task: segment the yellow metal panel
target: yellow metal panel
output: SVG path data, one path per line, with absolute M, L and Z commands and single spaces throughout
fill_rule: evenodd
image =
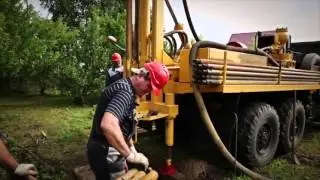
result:
M 163 64 L 167 65 L 171 65 L 175 64 L 171 57 L 164 51 L 163 51 L 162 55 L 163 57 L 162 58 Z
M 149 102 L 147 101 L 142 101 L 139 103 L 139 107 L 138 105 L 136 109 L 138 111 L 144 111 L 148 110 L 149 106 Z
M 172 82 L 168 82 L 168 84 L 164 87 L 163 91 L 166 93 L 174 93 L 181 94 L 188 93 L 192 92 L 192 88 L 190 84 L 191 83 L 186 83 Z
M 158 115 L 148 116 L 143 116 L 139 118 L 139 121 L 153 121 L 161 119 L 168 117 L 168 114 L 160 113 L 156 114 Z
M 268 84 L 264 85 L 198 85 L 199 88 L 201 92 L 218 92 L 229 93 L 260 92 L 270 92 L 283 91 L 304 90 L 313 90 L 320 89 L 320 84 Z M 193 91 L 191 86 L 190 83 L 169 82 L 167 86 L 165 87 L 164 91 L 173 93 L 180 94 L 192 93 Z
M 127 4 L 127 11 L 126 28 L 126 51 L 127 57 L 126 55 L 126 60 L 124 63 L 124 77 L 128 77 L 130 76 L 130 72 L 132 59 L 132 0 L 128 0 L 126 6 Z
M 217 49 L 213 48 L 200 48 L 198 52 L 198 56 L 197 57 L 201 59 L 210 59 L 223 60 L 224 58 L 224 50 Z
M 183 49 L 181 52 L 180 59 L 180 63 L 179 78 L 179 82 L 190 82 L 191 70 L 190 71 L 189 60 L 189 54 L 190 50 L 188 49 Z
M 155 96 L 152 92 L 151 97 L 151 102 L 153 103 L 162 101 L 162 95 L 163 97 L 162 93 L 162 89 L 160 92 L 160 95 L 159 96 Z
M 169 93 L 184 94 L 188 93 L 192 93 L 193 92 L 192 87 L 190 83 L 185 83 L 173 82 L 169 82 L 164 89 L 164 92 Z M 213 86 L 203 85 L 199 85 L 200 91 L 203 92 L 222 92 L 223 90 L 223 86 L 219 85 Z
M 150 32 L 150 12 L 149 7 L 150 5 L 149 0 L 140 0 L 139 23 L 139 51 L 140 57 L 139 66 L 143 68 L 143 64 L 147 61 L 148 57 L 148 47 L 147 45 L 148 39 Z
M 169 66 L 167 66 L 170 73 L 170 76 L 169 81 L 179 81 L 179 78 L 180 66 L 178 66 L 178 63 L 177 65 Z
M 162 62 L 163 44 L 163 29 L 164 31 L 163 24 L 164 8 L 164 4 L 163 0 L 153 0 L 152 5 L 152 58 L 156 59 L 161 62 Z
M 247 64 L 251 64 L 265 66 L 267 65 L 267 57 L 263 56 L 256 55 L 243 53 L 239 52 L 227 51 L 227 59 L 232 61 L 236 63 Z
M 165 96 L 165 103 L 168 105 L 174 105 L 174 94 L 172 93 L 166 93 Z
M 150 109 L 153 110 L 158 111 L 162 113 L 170 115 L 168 116 L 170 117 L 175 117 L 178 113 L 178 105 L 167 105 L 163 103 L 159 102 L 160 103 L 153 103 L 149 104 Z
M 165 137 L 166 145 L 169 146 L 173 146 L 174 142 L 174 119 L 172 118 L 167 118 L 166 121 L 166 126 Z
M 253 64 L 257 65 L 266 66 L 267 64 L 267 57 L 252 54 L 248 54 L 239 52 L 229 51 L 225 51 L 227 52 L 226 56 L 227 62 L 241 63 L 244 64 Z M 220 60 L 224 60 L 224 50 L 213 48 L 201 48 L 199 49 L 198 58 L 203 59 L 209 59 Z
M 296 85 L 292 84 L 292 85 L 279 84 L 277 85 L 225 85 L 223 89 L 223 92 L 226 93 L 238 93 L 243 92 L 241 93 L 248 92 L 265 92 L 284 91 L 303 90 L 309 90 L 316 89 L 320 89 L 320 85 L 318 84 L 302 84 Z

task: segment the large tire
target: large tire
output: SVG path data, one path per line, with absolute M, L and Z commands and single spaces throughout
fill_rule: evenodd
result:
M 261 167 L 271 162 L 276 152 L 278 144 L 279 139 L 280 127 L 279 118 L 276 111 L 273 107 L 268 104 L 264 103 L 252 103 L 246 107 L 242 112 L 241 110 L 240 119 L 239 130 L 240 136 L 239 143 L 240 157 L 243 162 L 249 166 L 254 167 Z
M 302 61 L 300 68 L 300 69 L 309 70 L 316 70 L 318 69 L 314 66 L 316 65 L 320 65 L 320 56 L 318 54 L 314 53 L 308 53 L 310 54 L 306 54 Z
M 278 113 L 280 121 L 280 134 L 279 149 L 281 153 L 287 153 L 291 151 L 292 145 L 292 129 L 291 125 L 293 125 L 293 99 L 289 99 L 284 102 L 280 104 L 277 108 Z M 296 131 L 294 139 L 295 149 L 299 144 L 303 136 L 304 132 L 306 119 L 304 106 L 303 106 L 302 102 L 297 100 L 296 103 L 296 126 L 295 131 Z

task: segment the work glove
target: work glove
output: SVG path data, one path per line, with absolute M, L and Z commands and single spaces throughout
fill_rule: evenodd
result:
M 146 171 L 149 166 L 149 162 L 147 158 L 141 153 L 136 153 L 132 152 L 128 155 L 130 156 L 127 156 L 126 160 L 131 163 L 136 164 L 140 164 L 144 166 L 145 170 Z
M 138 153 L 137 150 L 136 150 L 134 145 L 133 144 L 130 148 L 131 152 L 136 153 Z
M 38 173 L 34 165 L 32 164 L 19 164 L 15 170 L 14 173 L 19 176 L 26 176 L 30 175 L 33 176 L 37 176 L 38 174 Z

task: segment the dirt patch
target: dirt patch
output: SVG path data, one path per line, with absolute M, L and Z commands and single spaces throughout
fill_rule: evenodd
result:
M 320 169 L 320 156 L 318 155 L 319 156 L 305 154 L 299 153 L 298 152 L 297 156 L 300 162 L 304 164 L 305 165 L 316 167 L 319 167 Z
M 175 178 L 180 180 L 180 179 L 190 180 L 199 179 L 197 180 L 214 179 L 223 179 L 222 173 L 223 174 L 224 173 L 223 171 L 207 163 L 206 161 L 194 159 L 188 159 L 179 165 L 179 172 L 174 176 Z
M 172 150 L 172 158 L 173 164 L 177 171 L 173 177 L 161 176 L 160 179 L 178 180 L 211 179 L 225 179 L 229 174 L 225 170 L 227 162 L 224 160 L 214 148 L 212 141 L 210 144 L 201 142 L 191 141 L 189 142 L 181 141 L 178 137 L 175 142 L 175 145 Z M 138 150 L 144 153 L 149 159 L 152 168 L 158 171 L 165 165 L 165 160 L 168 155 L 167 147 L 164 142 L 164 137 L 161 135 L 146 135 L 140 138 L 136 146 Z M 221 165 L 221 167 L 216 165 Z

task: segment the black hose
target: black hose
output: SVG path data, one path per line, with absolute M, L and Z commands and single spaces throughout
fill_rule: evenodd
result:
M 174 47 L 174 51 L 173 56 L 170 57 L 174 58 L 174 55 L 175 57 L 178 52 L 179 54 L 182 49 L 188 42 L 188 35 L 182 30 L 174 30 L 164 34 L 165 39 L 167 37 L 173 38 L 172 39 L 172 40 Z M 180 38 L 181 42 L 181 44 L 178 50 L 177 49 L 177 44 L 174 37 L 173 36 L 174 34 L 178 34 Z
M 187 2 L 186 0 L 183 0 L 183 4 L 186 15 L 188 22 L 189 25 L 191 30 L 194 37 L 197 42 L 200 41 L 196 32 L 195 31 L 190 15 L 188 7 Z
M 183 45 L 183 46 L 187 44 L 188 42 L 188 35 L 182 30 L 174 30 L 169 32 L 168 32 L 163 35 L 165 36 L 169 36 L 171 35 L 178 34 L 181 40 L 181 42 Z
M 212 139 L 219 149 L 224 157 L 232 164 L 235 163 L 235 166 L 247 175 L 253 179 L 258 179 L 267 180 L 270 178 L 267 178 L 257 173 L 252 171 L 244 166 L 235 159 L 225 146 L 221 140 L 214 126 L 213 125 L 207 110 L 201 94 L 196 84 L 192 83 L 191 83 L 196 101 L 203 121 L 206 127 L 212 138 Z M 219 49 L 227 48 L 226 46 L 213 42 L 203 41 L 199 41 L 201 42 L 196 42 L 192 47 L 189 56 L 189 64 L 191 71 L 191 78 L 192 78 L 194 74 L 193 64 L 194 58 L 195 60 L 199 49 L 199 48 L 206 47 L 221 48 Z M 244 51 L 246 50 L 241 50 Z
M 184 36 L 186 36 L 184 37 L 188 39 L 188 37 L 186 33 L 187 32 L 185 32 L 182 30 L 174 30 L 169 32 L 168 32 L 163 35 L 166 36 L 170 35 L 175 34 L 175 33 L 180 34 Z
M 169 0 L 165 0 L 166 4 L 171 15 L 176 26 L 178 23 L 178 22 L 173 10 L 169 2 Z
M 172 42 L 170 38 L 166 36 L 163 37 L 168 41 L 170 48 L 170 57 L 174 57 L 171 55 L 174 53 L 173 50 L 173 46 Z
M 177 43 L 174 37 L 172 36 L 174 35 L 170 35 L 166 37 L 170 37 L 173 43 L 173 49 L 174 47 L 173 51 L 174 56 L 175 55 L 177 51 Z

